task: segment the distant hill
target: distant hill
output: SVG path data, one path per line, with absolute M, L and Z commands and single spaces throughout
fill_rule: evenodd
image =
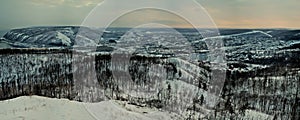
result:
M 10 30 L 0 30 L 0 37 L 2 37 Z
M 76 44 L 77 45 L 86 46 L 95 45 L 100 42 L 99 41 L 100 37 L 98 35 L 96 30 L 93 30 L 86 27 L 68 26 L 61 26 L 57 27 L 34 27 L 18 29 L 14 29 L 6 33 L 3 37 L 2 41 L 4 41 L 8 42 L 11 46 L 18 47 L 68 47 L 72 46 Z

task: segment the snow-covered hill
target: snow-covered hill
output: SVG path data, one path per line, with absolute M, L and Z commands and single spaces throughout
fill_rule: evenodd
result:
M 99 32 L 97 30 L 93 30 L 89 28 L 83 27 L 64 26 L 60 27 L 35 27 L 29 28 L 15 29 L 8 32 L 3 36 L 3 41 L 4 41 L 8 42 L 11 46 L 18 47 L 71 47 L 71 46 L 79 44 L 79 45 L 86 46 L 90 45 L 95 46 L 99 43 L 99 40 L 101 36 L 98 36 L 97 32 Z

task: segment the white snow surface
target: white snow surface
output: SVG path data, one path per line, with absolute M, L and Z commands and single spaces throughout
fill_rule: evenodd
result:
M 98 120 L 96 119 L 103 120 L 171 120 L 173 115 L 169 113 L 160 111 L 156 109 L 149 108 L 143 107 L 143 108 L 127 104 L 127 103 L 119 101 L 105 101 L 97 103 L 82 103 L 68 100 L 64 99 L 48 98 L 37 96 L 23 96 L 18 98 L 2 101 L 0 103 L 0 119 L 3 120 Z
M 257 34 L 261 34 L 271 38 L 274 37 L 266 32 L 261 31 L 257 30 L 255 30 L 253 31 L 242 33 L 227 35 L 218 36 L 210 37 L 199 40 L 193 41 L 195 43 L 201 42 L 214 39 L 215 40 L 220 40 L 226 38 L 240 36 L 246 35 Z
M 70 39 L 71 38 L 69 38 L 65 35 L 59 32 L 57 32 L 57 38 L 61 40 L 64 45 L 71 46 L 71 42 L 72 43 Z

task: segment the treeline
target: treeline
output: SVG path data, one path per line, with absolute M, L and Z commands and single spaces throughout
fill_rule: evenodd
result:
M 297 69 L 293 67 L 281 66 L 276 65 L 270 68 L 257 71 L 256 76 L 253 76 L 252 73 L 243 72 L 243 76 L 237 71 L 232 71 L 227 73 L 226 81 L 223 88 L 222 95 L 222 99 L 223 97 L 227 106 L 222 110 L 224 113 L 221 112 L 217 113 L 221 116 L 227 114 L 234 116 L 241 114 L 245 114 L 245 110 L 252 110 L 267 114 L 273 116 L 274 120 L 282 120 L 280 119 L 293 120 L 300 119 L 300 99 L 299 95 L 300 95 L 299 89 L 300 85 L 300 74 Z
M 72 99 L 72 82 L 71 57 L 72 55 L 67 51 L 62 50 L 51 52 L 53 51 L 34 51 L 25 50 L 26 54 L 22 53 L 24 50 L 17 50 L 12 54 L 1 54 L 0 65 L 1 63 L 0 70 L 0 99 L 4 100 L 20 96 L 27 95 L 39 95 L 48 97 L 67 98 Z M 4 49 L 0 52 L 6 52 Z
M 137 56 L 132 57 L 129 62 L 130 66 L 113 65 L 111 60 L 112 56 L 108 54 L 89 55 L 68 50 L 33 50 L 23 49 L 11 50 L 8 49 L 4 50 L 0 50 L 0 101 L 25 95 L 38 95 L 47 97 L 62 98 L 66 98 L 72 100 L 87 102 L 97 102 L 109 99 L 125 100 L 132 104 L 143 106 L 145 104 L 151 107 L 176 109 L 180 106 L 185 105 L 186 99 L 183 99 L 184 94 L 177 95 L 176 87 L 167 81 L 179 80 L 183 74 L 174 63 L 167 62 L 166 58 Z M 251 71 L 234 71 L 228 70 L 225 82 L 221 96 L 223 100 L 213 109 L 214 113 L 208 116 L 209 118 L 216 119 L 245 119 L 243 116 L 247 110 L 251 110 L 267 114 L 272 115 L 275 120 L 284 119 L 289 119 L 293 120 L 300 119 L 300 93 L 299 89 L 300 85 L 300 75 L 298 65 L 290 64 L 285 66 L 282 64 L 273 64 L 273 67 L 261 69 L 255 69 Z M 198 118 L 203 110 L 202 106 L 209 99 L 199 93 L 198 98 L 189 98 L 193 100 L 191 106 L 186 107 L 190 113 L 190 118 Z M 200 89 L 207 90 L 208 84 L 210 84 L 199 78 L 199 85 L 194 85 Z M 166 76 L 167 83 L 163 84 L 158 82 L 152 75 Z M 120 75 L 124 72 L 129 72 L 130 78 L 126 79 L 114 76 L 116 73 Z M 248 67 L 241 64 L 233 64 L 233 67 Z M 151 73 L 152 69 L 156 69 L 160 70 L 155 73 Z M 157 65 L 162 65 L 163 69 L 158 69 Z M 159 85 L 164 85 L 162 89 L 152 89 L 161 87 Z M 88 70 L 95 70 L 95 75 L 90 71 Z M 151 97 L 145 96 L 151 94 Z

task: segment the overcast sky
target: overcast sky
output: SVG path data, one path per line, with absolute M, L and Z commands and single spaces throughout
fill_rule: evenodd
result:
M 197 0 L 207 11 L 219 28 L 300 28 L 300 0 Z M 1 0 L 0 9 L 0 29 L 21 28 L 19 27 L 37 26 L 60 25 L 80 25 L 84 19 L 98 3 L 102 2 L 102 0 Z M 166 20 L 167 16 L 163 19 L 166 21 L 173 22 L 175 27 L 185 27 L 185 25 L 177 21 L 170 15 L 170 19 Z M 139 18 L 133 17 L 124 17 L 125 24 L 130 26 L 130 21 Z M 147 14 L 149 16 L 160 18 L 157 12 L 152 11 Z M 118 4 L 125 5 L 134 3 L 129 3 L 124 0 L 119 0 Z M 160 2 L 165 0 L 155 0 L 162 3 L 160 4 L 172 5 L 176 5 L 176 3 Z M 114 12 L 116 11 L 105 11 L 107 13 Z M 188 10 L 190 9 L 186 6 L 183 6 Z M 120 24 L 120 26 L 124 26 L 124 24 Z

